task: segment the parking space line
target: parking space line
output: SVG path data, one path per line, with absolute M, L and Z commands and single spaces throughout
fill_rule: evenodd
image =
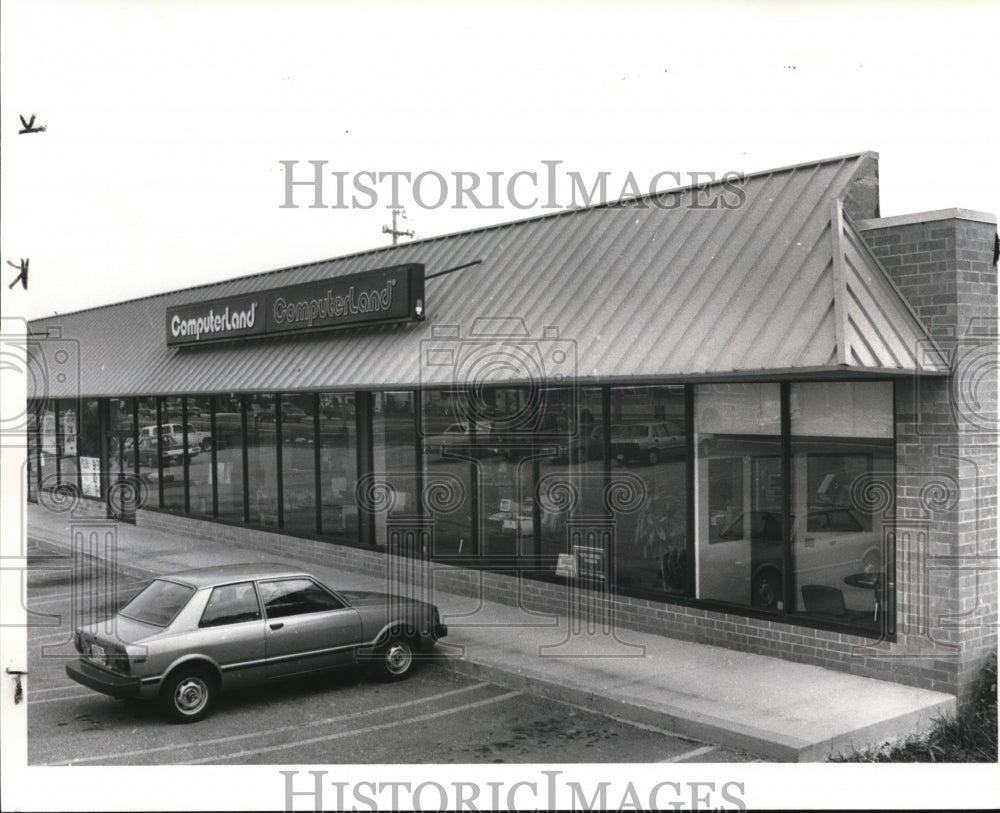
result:
M 682 762 L 695 757 L 710 753 L 718 749 L 718 745 L 707 745 L 680 754 L 661 761 L 663 763 L 669 763 Z
M 222 744 L 274 734 L 333 723 L 338 723 L 423 704 L 494 685 L 486 682 L 480 682 L 475 684 L 411 700 L 337 716 L 264 730 L 257 730 L 249 733 L 198 741 L 186 741 L 181 743 L 72 759 L 67 761 L 56 761 L 42 764 L 44 766 L 56 766 L 78 764 L 112 758 L 130 757 L 179 749 L 189 749 L 197 747 Z M 49 702 L 65 698 L 54 698 L 51 700 L 34 701 L 38 703 Z M 93 694 L 85 696 L 97 696 Z
M 69 696 L 43 699 L 39 700 L 34 700 L 29 697 L 29 706 L 57 702 L 88 698 L 93 698 L 101 696 L 96 693 L 91 692 L 84 694 L 78 694 Z M 41 692 L 45 690 L 37 690 Z
M 38 688 L 30 689 L 30 694 L 51 693 L 51 692 L 72 690 L 77 688 L 76 683 L 71 685 L 54 687 Z
M 188 761 L 181 764 L 200 764 L 237 757 L 249 756 L 300 747 L 307 745 L 355 736 L 427 721 L 504 701 L 520 695 L 517 690 L 495 697 L 436 712 L 354 730 L 337 732 L 332 734 L 272 746 L 268 746 Z

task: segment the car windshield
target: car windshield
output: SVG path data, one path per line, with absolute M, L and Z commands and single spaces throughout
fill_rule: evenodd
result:
M 119 614 L 130 619 L 157 626 L 165 627 L 169 625 L 195 592 L 194 587 L 160 579 L 152 582 L 128 603 L 122 609 Z
M 644 424 L 635 424 L 631 425 L 616 425 L 612 427 L 612 434 L 617 437 L 630 437 L 639 438 L 648 436 L 648 426 Z

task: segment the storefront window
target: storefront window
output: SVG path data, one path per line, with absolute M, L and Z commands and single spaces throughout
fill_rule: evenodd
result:
M 58 402 L 44 401 L 39 413 L 39 441 L 40 445 L 39 456 L 39 476 L 40 488 L 44 491 L 50 490 L 57 484 L 58 454 L 61 441 L 57 437 L 57 412 Z
M 424 471 L 424 494 L 435 496 L 433 500 L 428 499 L 425 505 L 426 514 L 433 522 L 433 555 L 437 557 L 466 557 L 475 555 L 473 529 L 475 493 L 473 489 L 472 465 L 480 451 L 475 444 L 472 425 L 462 410 L 459 399 L 450 392 L 428 391 L 423 394 L 420 430 Z
M 77 401 L 61 400 L 57 402 L 58 416 L 58 430 L 59 482 L 70 486 L 75 489 L 79 489 L 78 449 L 78 438 L 79 430 Z
M 109 400 L 108 466 L 114 480 L 121 476 L 134 474 L 137 450 L 135 441 L 136 427 L 134 417 L 134 398 L 117 398 Z
M 875 627 L 884 608 L 883 526 L 894 486 L 894 459 L 892 385 L 887 382 L 816 382 L 791 385 L 792 481 L 792 558 L 795 589 L 795 611 L 808 613 L 818 618 Z
M 244 520 L 244 466 L 243 411 L 242 397 L 237 394 L 229 393 L 214 396 L 215 416 L 215 433 L 212 438 L 215 472 L 214 480 L 217 493 L 217 516 L 222 519 L 239 522 Z
M 160 453 L 158 441 L 157 407 L 157 398 L 143 397 L 138 399 L 138 440 L 137 455 L 139 467 L 139 475 L 149 486 L 149 505 L 159 507 L 161 503 L 161 490 Z
M 317 522 L 316 501 L 316 441 L 314 420 L 316 400 L 314 394 L 286 394 L 281 397 L 282 407 L 281 455 L 282 463 L 283 515 L 284 529 L 315 534 Z
M 38 498 L 37 480 L 39 473 L 39 436 L 41 425 L 41 402 L 33 401 L 28 404 L 26 415 L 27 452 L 27 497 L 30 502 L 35 502 Z
M 783 610 L 784 558 L 784 487 L 782 459 L 780 384 L 703 384 L 695 387 L 696 496 L 697 597 L 768 610 Z
M 154 443 L 159 443 L 160 450 L 162 494 L 161 507 L 176 511 L 185 511 L 185 479 L 187 468 L 187 458 L 190 445 L 185 446 L 184 427 L 182 419 L 181 398 L 159 398 L 159 424 L 157 428 L 158 442 L 154 436 Z
M 576 390 L 550 390 L 547 399 L 556 416 L 557 436 L 551 440 L 554 453 L 540 463 L 538 485 L 540 552 L 550 570 L 557 554 L 572 553 L 572 544 L 568 536 L 568 520 L 573 517 L 606 515 L 603 494 L 606 483 L 604 449 L 602 392 L 600 388 L 583 388 Z M 565 420 L 565 427 L 560 428 L 561 420 Z
M 491 559 L 535 556 L 536 528 L 540 521 L 535 498 L 535 488 L 541 463 L 557 457 L 559 448 L 568 444 L 570 433 L 567 415 L 567 391 L 549 391 L 529 387 L 492 388 L 478 393 L 484 401 L 471 407 L 468 413 L 476 415 L 473 431 L 476 442 L 471 455 L 477 465 L 481 512 L 481 555 Z
M 373 399 L 373 437 L 374 473 L 388 483 L 393 489 L 394 498 L 391 509 L 377 512 L 375 518 L 375 543 L 383 547 L 388 541 L 386 523 L 391 513 L 396 516 L 417 516 L 419 512 L 416 471 L 416 394 L 408 391 L 375 393 Z
M 610 440 L 612 461 L 611 487 L 620 508 L 614 512 L 616 548 L 614 554 L 616 582 L 621 593 L 687 593 L 690 564 L 688 558 L 687 461 L 688 457 L 687 416 L 684 386 L 652 387 L 616 387 L 611 389 Z
M 277 447 L 277 432 L 279 424 L 283 422 L 287 409 L 277 396 L 267 394 L 251 396 L 248 401 L 248 431 L 247 438 L 249 523 L 267 526 L 276 526 L 278 522 Z M 279 402 L 282 410 L 279 416 Z
M 207 396 L 190 396 L 186 398 L 187 416 L 186 428 L 188 448 L 191 455 L 187 467 L 189 508 L 191 513 L 206 516 L 213 515 L 213 492 L 212 471 L 213 437 L 211 421 L 211 398 Z
M 357 501 L 355 495 L 357 480 L 358 441 L 355 404 L 353 395 L 342 393 L 320 393 L 320 462 L 321 524 L 322 534 L 350 542 L 356 542 L 358 538 L 359 521 Z

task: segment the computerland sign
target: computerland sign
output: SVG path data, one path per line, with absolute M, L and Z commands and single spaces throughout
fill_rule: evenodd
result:
M 194 345 L 259 337 L 341 329 L 366 325 L 419 321 L 424 318 L 424 265 L 408 264 L 318 281 L 168 308 L 166 314 L 166 342 L 168 346 Z

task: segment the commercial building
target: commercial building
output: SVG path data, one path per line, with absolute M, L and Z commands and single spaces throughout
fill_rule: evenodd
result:
M 29 498 L 58 508 L 98 500 L 117 518 L 210 539 L 220 535 L 273 551 L 294 550 L 436 589 L 476 592 L 543 611 L 568 606 L 601 635 L 632 627 L 965 695 L 996 639 L 997 240 L 995 216 L 955 209 L 880 219 L 876 154 L 862 153 L 355 254 L 32 322 L 29 349 L 38 386 L 29 406 Z

